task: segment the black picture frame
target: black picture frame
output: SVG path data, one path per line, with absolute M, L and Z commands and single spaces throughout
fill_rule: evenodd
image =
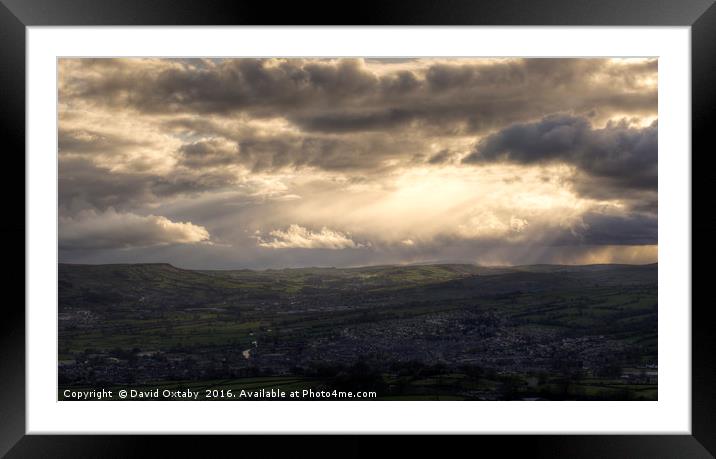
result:
M 204 2 L 183 0 L 0 0 L 0 129 L 5 149 L 5 176 L 1 183 L 7 213 L 0 230 L 6 241 L 25 240 L 25 203 L 20 201 L 17 190 L 24 189 L 24 176 L 25 120 L 25 33 L 28 26 L 189 25 L 458 25 L 585 26 L 691 26 L 692 101 L 692 185 L 692 216 L 694 205 L 709 198 L 706 158 L 715 151 L 712 130 L 716 93 L 716 11 L 713 0 L 593 0 L 512 0 L 490 1 L 465 0 L 429 1 L 370 0 L 357 3 L 288 2 L 281 4 L 241 0 Z M 709 301 L 699 302 L 692 298 L 692 435 L 637 435 L 519 436 L 513 439 L 502 436 L 470 437 L 482 447 L 497 446 L 502 455 L 525 450 L 537 456 L 604 457 L 712 457 L 716 450 L 715 366 L 712 352 L 715 348 Z M 233 437 L 207 438 L 136 436 L 97 436 L 25 435 L 25 314 L 24 299 L 5 300 L 0 325 L 0 453 L 13 457 L 115 457 L 142 456 L 148 446 L 161 446 L 185 455 L 210 457 L 233 441 Z M 304 449 L 313 455 L 354 456 L 374 450 L 367 437 L 335 437 L 318 447 L 309 445 L 306 439 L 296 437 L 289 442 L 278 442 L 262 437 L 259 441 L 269 457 L 288 444 L 294 454 Z M 693 269 L 693 262 L 714 260 L 713 232 L 716 226 L 714 212 L 703 212 L 691 224 L 698 247 L 692 259 L 692 292 L 701 292 L 709 271 Z M 6 243 L 6 273 L 4 278 L 7 291 L 19 291 L 25 277 L 25 254 L 19 243 Z M 445 454 L 444 447 L 430 446 L 423 437 L 413 437 L 404 443 L 421 452 Z M 693 290 L 694 280 L 699 280 L 702 287 Z M 244 449 L 250 440 L 241 438 Z

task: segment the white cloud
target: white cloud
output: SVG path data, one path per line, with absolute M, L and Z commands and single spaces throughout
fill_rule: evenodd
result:
M 285 230 L 274 230 L 269 233 L 274 239 L 269 240 L 265 240 L 259 236 L 257 238 L 259 246 L 276 249 L 291 248 L 326 249 L 336 250 L 340 249 L 365 247 L 366 245 L 354 242 L 348 234 L 334 231 L 324 227 L 318 232 L 313 232 L 306 228 L 296 224 L 292 224 Z
M 188 222 L 174 222 L 163 216 L 149 215 L 145 216 L 132 213 L 120 213 L 111 208 L 102 214 L 92 210 L 84 211 L 73 217 L 60 217 L 59 244 L 61 249 L 105 249 L 143 247 L 173 244 L 197 243 L 209 240 L 210 236 L 207 228 Z

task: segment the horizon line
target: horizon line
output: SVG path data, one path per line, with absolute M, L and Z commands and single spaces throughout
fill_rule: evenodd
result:
M 658 261 L 651 263 L 598 263 L 576 264 L 550 263 L 517 264 L 511 265 L 484 265 L 475 263 L 461 262 L 421 262 L 402 264 L 383 264 L 367 265 L 345 266 L 341 267 L 333 266 L 307 266 L 275 268 L 208 268 L 204 269 L 200 268 L 188 268 L 177 266 L 169 262 L 151 262 L 117 263 L 82 263 L 62 262 L 58 261 L 57 265 L 88 266 L 122 266 L 145 265 L 167 265 L 177 269 L 192 271 L 237 271 L 241 270 L 254 271 L 288 270 L 309 269 L 359 269 L 385 267 L 403 267 L 426 266 L 447 266 L 452 265 L 481 267 L 479 268 L 503 269 L 540 266 L 573 267 L 606 266 L 645 266 L 658 265 Z

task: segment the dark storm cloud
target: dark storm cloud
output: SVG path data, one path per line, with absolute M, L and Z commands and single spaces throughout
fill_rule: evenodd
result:
M 426 147 L 413 141 L 384 135 L 378 136 L 365 136 L 358 138 L 347 137 L 343 138 L 308 136 L 304 137 L 264 139 L 257 138 L 240 141 L 240 161 L 255 171 L 265 171 L 276 170 L 286 167 L 299 168 L 305 166 L 318 168 L 330 171 L 356 171 L 380 168 L 384 161 L 394 158 L 405 157 Z
M 406 150 L 411 146 L 415 149 L 420 147 L 407 142 L 401 144 L 388 137 L 339 138 L 310 136 L 284 135 L 274 137 L 243 135 L 234 140 L 229 140 L 230 144 L 210 140 L 186 144 L 180 147 L 181 164 L 192 169 L 194 174 L 207 168 L 218 166 L 241 165 L 254 172 L 276 171 L 287 168 L 314 167 L 330 171 L 374 169 L 387 159 L 407 154 Z M 215 170 L 209 174 L 216 174 Z
M 453 158 L 455 154 L 449 150 L 444 149 L 429 158 L 428 161 L 429 164 L 443 164 L 449 161 Z
M 60 252 L 61 260 L 99 262 L 171 261 L 179 265 L 203 267 L 345 265 L 457 260 L 486 263 L 515 263 L 626 259 L 612 256 L 631 246 L 650 261 L 654 253 L 640 249 L 657 243 L 656 149 L 657 126 L 634 128 L 657 115 L 656 60 L 562 59 L 146 59 L 61 59 L 59 77 L 59 184 Z M 596 258 L 588 258 L 594 247 L 617 247 Z
M 569 110 L 582 113 L 612 111 L 635 113 L 655 111 L 656 88 L 634 90 L 646 74 L 653 73 L 654 62 L 615 66 L 605 59 L 533 59 L 497 61 L 489 63 L 436 63 L 425 68 L 375 74 L 358 60 L 304 60 L 226 59 L 209 65 L 203 60 L 189 59 L 163 65 L 135 60 L 123 60 L 81 63 L 95 71 L 84 78 L 69 79 L 64 90 L 68 97 L 84 101 L 130 108 L 146 113 L 225 114 L 241 112 L 260 117 L 284 117 L 308 131 L 343 133 L 393 129 L 414 122 L 447 135 L 458 129 L 475 132 L 494 128 L 502 123 L 524 120 L 548 113 Z
M 156 199 L 170 197 L 175 197 L 178 195 L 189 195 L 221 190 L 227 187 L 236 185 L 236 177 L 232 172 L 220 170 L 200 171 L 179 170 L 169 175 L 154 175 L 147 177 L 150 189 Z
M 129 209 L 152 200 L 151 183 L 145 175 L 133 173 L 116 174 L 111 172 L 108 168 L 99 167 L 89 160 L 80 158 L 61 158 L 59 162 L 58 187 L 59 209 L 61 214 L 71 214 L 84 209 L 97 209 L 104 210 L 110 207 L 118 209 Z
M 357 112 L 339 113 L 328 113 L 310 117 L 300 117 L 295 121 L 300 127 L 310 131 L 315 131 L 336 133 L 362 131 L 385 130 L 391 130 L 407 123 L 416 118 L 417 114 L 406 110 L 396 109 L 388 109 L 375 112 L 361 113 Z
M 610 123 L 602 129 L 594 129 L 587 119 L 575 116 L 553 115 L 544 118 L 538 122 L 513 124 L 479 142 L 472 153 L 462 160 L 468 164 L 488 163 L 499 161 L 529 165 L 542 163 L 559 162 L 573 165 L 590 178 L 590 188 L 578 187 L 584 194 L 596 187 L 595 193 L 607 194 L 606 190 L 657 190 L 658 128 L 656 122 L 646 128 L 633 128 L 624 123 Z
M 658 238 L 658 221 L 655 216 L 635 214 L 629 215 L 610 215 L 591 212 L 581 216 L 586 227 L 581 235 L 584 243 L 595 245 L 642 245 L 657 244 Z
M 185 137 L 204 135 L 211 137 L 185 144 L 180 148 L 183 163 L 188 165 L 189 160 L 194 169 L 206 168 L 220 163 L 224 165 L 232 164 L 245 166 L 253 172 L 274 171 L 284 168 L 312 167 L 332 171 L 354 171 L 373 170 L 381 168 L 387 159 L 407 159 L 417 155 L 429 152 L 429 145 L 417 134 L 398 132 L 377 132 L 357 134 L 347 133 L 340 135 L 295 132 L 259 133 L 256 128 L 244 126 L 231 127 L 200 118 L 196 119 L 180 118 L 164 122 L 164 126 Z
M 84 209 L 95 209 L 101 211 L 111 208 L 121 211 L 144 207 L 148 204 L 155 203 L 164 197 L 186 194 L 199 193 L 224 188 L 235 182 L 235 177 L 226 171 L 214 171 L 204 173 L 200 171 L 178 171 L 170 175 L 110 171 L 109 168 L 98 166 L 89 160 L 81 158 L 61 158 L 59 162 L 59 210 L 62 215 L 72 215 Z
M 215 139 L 200 141 L 182 145 L 179 149 L 182 165 L 189 167 L 199 167 L 227 165 L 235 162 L 239 153 L 236 145 L 228 145 Z
M 128 60 L 105 60 L 100 68 L 108 71 L 100 78 L 69 82 L 72 96 L 87 99 L 100 99 L 107 103 L 131 106 L 141 111 L 153 113 L 172 111 L 207 113 L 223 113 L 255 107 L 260 113 L 263 108 L 284 109 L 309 103 L 321 103 L 359 98 L 373 91 L 378 83 L 377 78 L 371 73 L 360 68 L 358 61 L 346 59 L 336 63 L 296 60 L 283 61 L 277 65 L 268 65 L 270 60 L 248 59 L 227 59 L 209 67 L 204 60 L 182 60 L 185 65 L 157 68 L 154 74 L 141 66 L 140 60 L 135 75 L 127 66 Z M 85 61 L 83 65 L 94 66 L 97 62 Z
M 655 109 L 656 90 L 632 91 L 639 77 L 654 71 L 655 61 L 615 66 L 602 59 L 530 59 L 480 63 L 437 63 L 413 70 L 399 70 L 376 75 L 357 60 L 301 60 L 226 59 L 213 62 L 201 59 L 162 60 L 110 59 L 75 60 L 80 69 L 67 74 L 60 100 L 84 102 L 115 111 L 128 107 L 151 115 L 181 114 L 158 121 L 190 139 L 178 149 L 179 165 L 194 172 L 184 170 L 179 177 L 163 177 L 158 185 L 163 194 L 214 188 L 227 183 L 225 175 L 216 171 L 220 166 L 241 165 L 253 171 L 271 171 L 283 168 L 312 167 L 335 171 L 381 169 L 387 160 L 426 157 L 433 164 L 448 157 L 433 154 L 428 147 L 430 136 L 466 135 L 500 127 L 507 123 L 566 108 L 593 113 L 617 108 L 628 113 Z M 121 154 L 131 148 L 152 146 L 146 140 L 94 130 L 60 129 L 60 153 L 91 154 Z M 201 115 L 226 115 L 239 112 L 258 117 L 284 117 L 298 127 L 300 132 L 259 135 L 250 127 L 232 128 Z M 589 82 L 593 74 L 631 85 L 621 89 L 610 84 Z M 141 171 L 150 167 L 135 158 L 124 166 Z

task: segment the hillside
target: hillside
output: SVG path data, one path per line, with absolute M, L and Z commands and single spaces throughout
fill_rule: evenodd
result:
M 546 381 L 540 391 L 549 393 L 552 379 L 578 376 L 624 384 L 614 377 L 629 371 L 653 374 L 657 359 L 657 265 L 524 266 L 496 268 L 454 264 L 347 268 L 312 268 L 268 270 L 191 271 L 164 264 L 98 265 L 59 265 L 59 337 L 60 359 L 71 363 L 60 368 L 61 379 L 67 383 L 82 384 L 103 381 L 162 381 L 180 379 L 233 378 L 266 375 L 337 375 L 358 362 L 393 379 L 439 366 L 441 374 L 460 374 L 489 371 L 500 382 L 504 377 L 537 378 Z M 489 398 L 502 390 L 498 383 L 490 392 L 466 398 Z

